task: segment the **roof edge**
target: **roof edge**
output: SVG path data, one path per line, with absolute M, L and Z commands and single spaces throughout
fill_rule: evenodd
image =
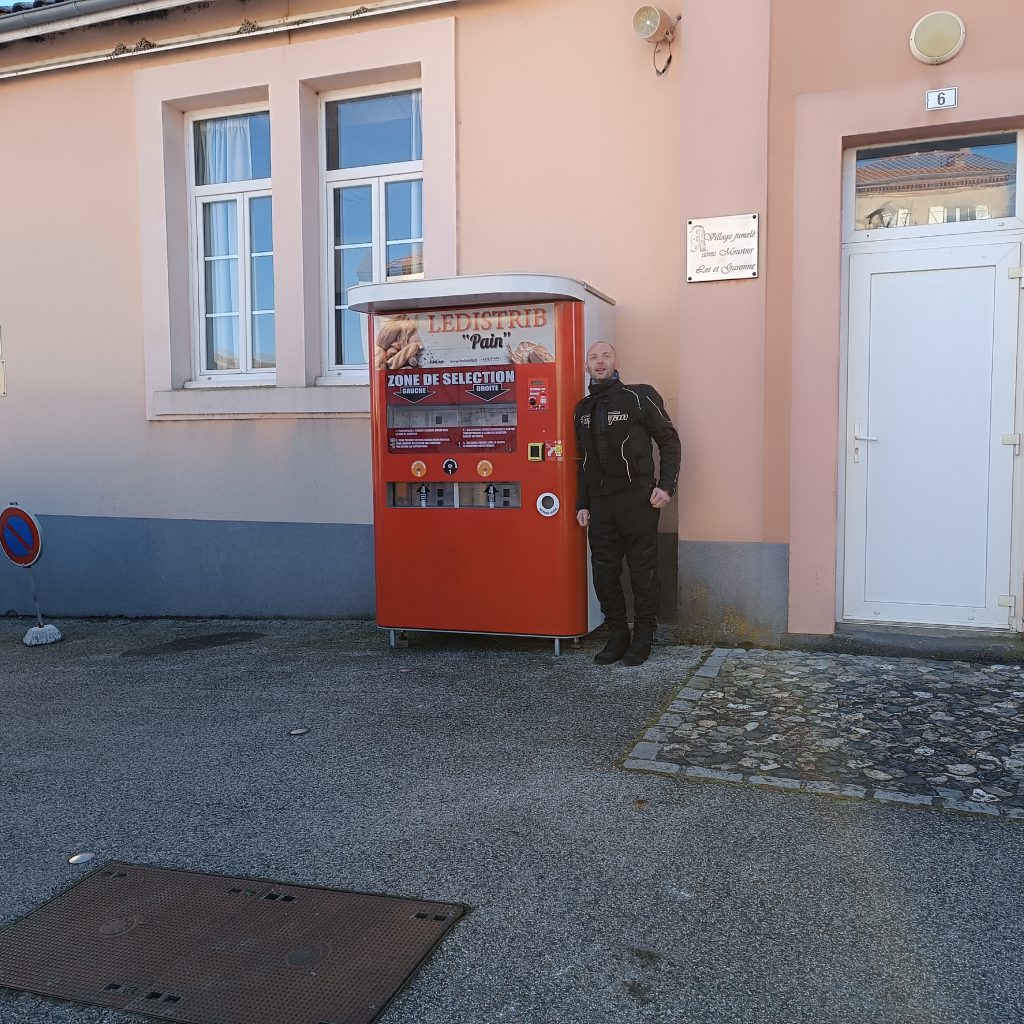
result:
M 16 40 L 152 12 L 175 7 L 185 6 L 194 0 L 116 0 L 60 0 L 56 2 L 25 10 L 0 12 L 0 43 L 12 42 Z

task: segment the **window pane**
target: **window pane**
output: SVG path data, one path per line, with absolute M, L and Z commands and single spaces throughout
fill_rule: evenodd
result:
M 338 364 L 349 365 L 367 364 L 368 360 L 368 349 L 365 331 L 365 317 L 349 309 L 336 309 L 335 318 L 336 334 L 335 359 Z
M 259 313 L 252 316 L 252 369 L 261 369 L 274 368 L 276 364 L 275 323 L 274 313 Z
M 239 325 L 238 316 L 220 317 L 207 316 L 206 321 L 206 369 L 229 370 L 239 369 L 239 347 L 238 343 Z
M 266 178 L 271 176 L 270 153 L 270 124 L 268 112 L 197 121 L 194 126 L 196 184 L 203 185 Z
M 250 229 L 250 251 L 254 253 L 269 253 L 273 251 L 272 213 L 272 200 L 270 196 L 260 196 L 249 199 Z
M 335 306 L 346 305 L 346 293 L 348 288 L 358 284 L 371 283 L 373 279 L 372 258 L 372 248 L 367 246 L 335 251 Z
M 966 138 L 861 150 L 857 152 L 855 228 L 866 230 L 1005 218 L 1015 215 L 1016 167 L 1016 135 L 1005 134 L 978 138 Z
M 417 90 L 349 100 L 329 102 L 326 107 L 327 168 L 333 170 L 422 159 L 421 110 L 421 92 Z
M 366 185 L 334 190 L 334 244 L 343 244 L 370 243 L 372 239 L 372 186 Z
M 273 256 L 256 256 L 251 259 L 251 274 L 252 308 L 254 312 L 261 311 L 273 311 L 275 307 L 274 300 L 274 273 Z
M 422 226 L 422 180 L 391 182 L 386 185 L 386 216 L 388 241 L 398 241 L 421 240 L 423 235 Z
M 237 203 L 233 200 L 203 204 L 203 249 L 205 257 L 237 255 Z
M 205 261 L 205 313 L 213 314 L 237 313 L 239 309 L 238 292 L 238 259 L 214 259 Z
M 386 273 L 388 277 L 399 277 L 423 273 L 423 247 L 421 241 L 413 243 L 393 244 L 387 246 L 387 262 Z

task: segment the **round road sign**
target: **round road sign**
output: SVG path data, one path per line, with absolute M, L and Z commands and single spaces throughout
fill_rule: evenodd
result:
M 14 504 L 0 512 L 0 547 L 10 560 L 19 566 L 28 567 L 35 563 L 40 556 L 42 544 L 41 531 L 38 521 L 29 513 Z

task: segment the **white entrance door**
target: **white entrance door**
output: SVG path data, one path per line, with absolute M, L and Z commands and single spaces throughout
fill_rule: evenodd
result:
M 845 549 L 843 614 L 845 619 L 1008 629 L 1012 627 L 1011 545 L 1014 457 L 1013 436 L 1020 282 L 1008 274 L 1020 261 L 1020 245 L 1005 243 L 851 255 L 850 266 Z

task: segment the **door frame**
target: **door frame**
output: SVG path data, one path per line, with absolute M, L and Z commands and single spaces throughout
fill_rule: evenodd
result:
M 885 622 L 848 617 L 845 613 L 846 509 L 849 433 L 850 292 L 852 255 L 907 253 L 999 243 L 1021 243 L 1024 263 L 1024 233 L 1019 215 L 978 230 L 965 230 L 965 224 L 952 225 L 955 230 L 945 231 L 937 224 L 933 232 L 906 234 L 904 228 L 855 234 L 847 230 L 847 221 L 852 222 L 852 204 L 857 150 L 852 148 L 843 153 L 843 208 L 840 297 L 839 414 L 837 446 L 836 615 L 837 624 L 872 622 L 876 626 L 903 625 L 917 630 L 960 629 L 975 632 L 992 632 L 991 627 L 934 626 L 917 623 Z M 1016 600 L 1007 630 L 998 629 L 1000 633 L 1024 632 L 1024 543 L 1022 465 L 1024 448 L 1013 465 L 1010 552 L 1011 594 Z M 1022 294 L 1018 310 L 1016 358 L 1017 376 L 1014 403 L 1014 431 L 1024 433 L 1024 298 Z M 1017 211 L 1023 213 L 1024 168 L 1024 133 L 1018 133 Z

